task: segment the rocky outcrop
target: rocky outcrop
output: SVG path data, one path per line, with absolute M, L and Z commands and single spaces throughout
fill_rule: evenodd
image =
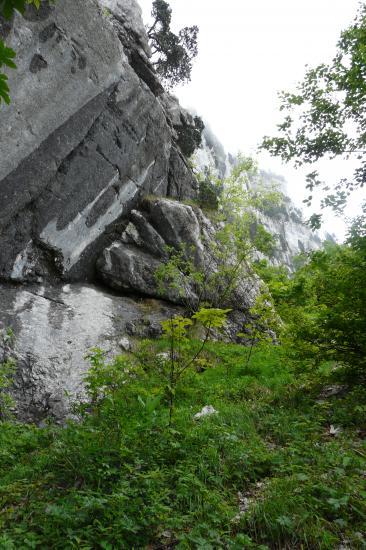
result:
M 113 234 L 144 195 L 151 194 L 187 197 L 194 195 L 196 183 L 190 169 L 177 144 L 176 126 L 190 123 L 189 115 L 181 110 L 177 101 L 165 95 L 148 60 L 150 51 L 136 0 L 63 0 L 54 4 L 44 0 L 39 11 L 29 6 L 24 17 L 16 15 L 7 34 L 7 41 L 17 52 L 17 70 L 8 73 L 12 99 L 11 107 L 1 105 L 0 160 L 0 278 L 15 281 L 34 281 L 58 277 L 64 280 L 93 279 L 95 258 L 113 239 Z
M 106 285 L 116 290 L 163 299 L 182 305 L 196 305 L 200 300 L 218 301 L 217 307 L 231 307 L 242 314 L 251 307 L 258 291 L 258 281 L 249 272 L 245 273 L 233 292 L 226 296 L 224 290 L 219 290 L 220 283 L 225 287 L 224 281 L 217 281 L 217 288 L 209 283 L 198 285 L 187 277 L 183 277 L 181 285 L 177 280 L 170 286 L 167 281 L 158 285 L 157 272 L 168 260 L 172 251 L 182 254 L 185 259 L 189 260 L 204 277 L 207 282 L 218 269 L 218 260 L 214 252 L 217 246 L 216 235 L 219 228 L 206 217 L 198 207 L 165 198 L 144 200 L 139 209 L 131 212 L 129 224 L 118 239 L 105 249 L 97 262 L 98 273 Z M 235 265 L 235 258 L 227 259 Z
M 286 266 L 291 273 L 295 268 L 295 258 L 300 254 L 320 249 L 325 240 L 329 240 L 334 241 L 334 237 L 324 232 L 317 231 L 313 231 L 305 222 L 302 211 L 294 205 L 292 201 L 288 196 L 286 190 L 287 184 L 283 177 L 263 171 L 260 171 L 258 175 L 252 182 L 253 188 L 259 183 L 265 186 L 275 185 L 282 194 L 282 203 L 278 206 L 268 207 L 268 209 L 258 213 L 259 220 L 268 232 L 276 238 L 276 245 L 270 260 L 271 264 L 277 266 Z
M 193 117 L 181 108 L 177 100 L 165 92 L 149 60 L 150 50 L 139 7 L 135 0 L 63 0 L 55 3 L 43 0 L 39 11 L 29 5 L 24 16 L 16 15 L 11 22 L 0 21 L 0 33 L 17 53 L 17 70 L 8 72 L 12 104 L 0 106 L 0 328 L 13 327 L 18 365 L 14 392 L 20 418 L 39 420 L 48 414 L 61 419 L 69 409 L 69 397 L 82 393 L 82 378 L 89 365 L 84 357 L 90 347 L 101 346 L 111 356 L 121 351 L 119 345 L 124 337 L 136 336 L 149 337 L 160 333 L 160 320 L 180 311 L 178 307 L 147 299 L 124 298 L 85 283 L 95 280 L 95 264 L 130 225 L 130 213 L 148 195 L 193 198 L 197 192 L 197 182 L 179 146 L 179 135 L 193 124 Z M 163 250 L 163 240 L 150 235 L 151 250 L 158 257 Z M 139 285 L 148 285 L 148 277 L 145 271 Z M 148 238 L 141 228 L 141 239 Z
M 132 211 L 129 223 L 121 237 L 104 250 L 97 263 L 98 272 L 105 283 L 114 289 L 137 293 L 148 296 L 164 298 L 175 303 L 181 303 L 183 298 L 178 289 L 174 289 L 167 287 L 159 288 L 156 276 L 158 268 L 165 263 L 169 256 L 167 247 L 171 247 L 177 251 L 187 251 L 188 255 L 192 254 L 192 258 L 197 266 L 203 266 L 205 259 L 205 249 L 203 245 L 203 236 L 209 237 L 213 231 L 211 224 L 197 208 L 176 201 L 165 199 L 152 199 L 144 201 L 139 211 Z
M 215 172 L 218 177 L 222 179 L 230 175 L 230 172 L 234 163 L 234 158 L 229 154 L 227 154 L 223 146 L 219 140 L 208 125 L 206 124 L 202 137 L 202 146 L 196 150 L 194 154 L 194 163 L 199 171 L 204 172 L 208 169 Z

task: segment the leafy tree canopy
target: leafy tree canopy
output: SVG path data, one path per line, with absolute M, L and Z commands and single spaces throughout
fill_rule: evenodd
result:
M 205 127 L 203 120 L 198 116 L 193 117 L 193 124 L 179 127 L 176 128 L 178 135 L 178 144 L 180 148 L 187 158 L 191 157 L 196 149 L 200 147 L 202 143 L 202 134 Z
M 353 190 L 363 187 L 366 181 L 366 5 L 362 4 L 352 25 L 341 34 L 336 55 L 330 64 L 322 64 L 307 71 L 303 80 L 298 86 L 295 93 L 281 92 L 281 109 L 285 115 L 282 123 L 278 125 L 279 134 L 275 137 L 266 136 L 260 147 L 269 151 L 271 155 L 280 157 L 286 162 L 294 160 L 296 166 L 314 163 L 323 157 L 332 159 L 336 157 L 355 158 L 358 162 L 352 179 L 341 179 L 332 190 L 321 181 L 317 170 L 312 171 L 307 177 L 308 198 L 303 202 L 311 204 L 314 189 L 321 187 L 325 194 L 321 202 L 321 208 L 330 207 L 339 212 L 343 210 L 349 195 Z M 311 219 L 313 227 L 319 227 L 322 215 L 314 214 Z
M 172 11 L 168 3 L 163 0 L 154 0 L 153 4 L 152 15 L 154 22 L 148 31 L 148 35 L 152 49 L 153 55 L 153 62 L 157 72 L 168 87 L 171 88 L 180 83 L 189 81 L 191 79 L 192 61 L 197 55 L 198 51 L 197 44 L 198 34 L 199 30 L 197 26 L 185 27 L 176 34 L 170 28 L 171 23 Z
M 38 9 L 40 5 L 40 0 L 0 0 L 0 17 L 2 16 L 6 19 L 10 19 L 13 15 L 15 10 L 21 13 L 23 13 L 27 4 L 34 4 Z M 0 38 L 0 69 L 4 66 L 14 69 L 16 66 L 14 62 L 14 59 L 16 55 L 14 51 L 6 46 Z M 10 103 L 9 87 L 7 82 L 8 78 L 4 73 L 0 72 L 0 103 L 3 101 L 8 104 Z

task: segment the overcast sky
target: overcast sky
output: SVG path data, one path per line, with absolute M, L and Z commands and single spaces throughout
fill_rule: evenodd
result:
M 177 30 L 183 26 L 196 24 L 200 27 L 199 44 L 199 54 L 195 62 L 191 82 L 174 90 L 184 107 L 192 107 L 207 121 L 226 149 L 234 154 L 238 151 L 256 155 L 262 167 L 283 174 L 288 179 L 288 192 L 299 205 L 306 194 L 304 187 L 304 172 L 299 173 L 275 159 L 255 153 L 263 135 L 274 135 L 277 123 L 281 120 L 278 108 L 277 92 L 281 90 L 291 90 L 304 74 L 306 64 L 313 65 L 332 60 L 340 33 L 355 17 L 359 0 L 169 0 L 173 13 L 173 25 Z M 324 168 L 328 183 L 336 179 L 345 166 L 338 162 Z M 344 228 L 340 221 L 328 216 L 327 227 L 342 236 Z M 149 20 L 153 0 L 139 0 L 145 21 Z M 359 203 L 360 199 L 354 199 L 353 203 Z

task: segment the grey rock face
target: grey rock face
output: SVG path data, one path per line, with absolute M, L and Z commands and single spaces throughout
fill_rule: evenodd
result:
M 8 42 L 17 52 L 17 70 L 8 72 L 13 104 L 9 107 L 0 105 L 0 194 L 0 278 L 18 281 L 36 281 L 42 278 L 60 277 L 66 280 L 93 279 L 95 259 L 105 247 L 113 241 L 113 233 L 145 194 L 177 194 L 174 178 L 181 178 L 179 193 L 181 197 L 193 195 L 195 182 L 190 169 L 177 150 L 173 125 L 165 104 L 156 97 L 157 91 L 131 63 L 132 56 L 139 56 L 140 66 L 153 73 L 148 61 L 149 47 L 136 0 L 63 0 L 54 5 L 44 1 L 40 12 L 29 7 L 24 17 L 16 16 L 7 37 Z
M 22 420 L 40 421 L 49 415 L 60 421 L 67 415 L 73 402 L 84 397 L 83 379 L 90 365 L 85 357 L 91 348 L 99 347 L 105 351 L 107 361 L 121 353 L 121 342 L 125 342 L 128 336 L 140 336 L 147 337 L 156 336 L 161 333 L 160 321 L 179 312 L 176 308 L 155 300 L 142 301 L 110 294 L 90 285 L 72 284 L 51 287 L 28 284 L 25 288 L 1 284 L 0 289 L 0 329 L 12 327 L 15 335 L 15 355 L 18 363 L 18 367 L 13 394 L 16 400 L 18 416 Z
M 191 170 L 188 165 L 186 160 L 177 147 L 173 146 L 171 149 L 169 169 L 168 186 L 168 196 L 173 197 L 179 200 L 196 197 L 198 192 L 198 187 L 197 182 L 194 177 Z
M 219 178 L 224 178 L 229 175 L 233 165 L 233 158 L 225 152 L 225 149 L 218 139 L 214 134 L 207 124 L 203 132 L 201 147 L 194 152 L 194 161 L 198 169 L 203 172 L 209 169 L 215 172 Z
M 176 127 L 190 123 L 190 118 L 175 99 L 165 93 L 149 61 L 150 50 L 139 7 L 135 0 L 63 0 L 54 4 L 43 0 L 38 11 L 28 6 L 24 18 L 17 14 L 10 23 L 0 20 L 0 34 L 17 53 L 17 71 L 8 71 L 12 100 L 11 106 L 0 105 L 0 281 L 0 327 L 13 327 L 15 334 L 18 365 L 14 391 L 19 419 L 39 421 L 50 415 L 60 420 L 69 412 L 71 400 L 83 395 L 83 377 L 89 366 L 84 354 L 92 347 L 99 346 L 111 357 L 129 347 L 132 337 L 157 337 L 161 332 L 160 321 L 180 311 L 179 307 L 148 299 L 123 298 L 84 283 L 94 278 L 96 260 L 103 253 L 122 272 L 114 288 L 140 291 L 152 296 L 153 268 L 164 256 L 165 239 L 135 210 L 145 195 L 195 197 L 198 185 L 177 143 Z M 121 234 L 125 235 L 126 247 L 124 257 L 112 245 Z M 125 273 L 134 273 L 134 284 L 123 284 Z M 63 284 L 83 280 L 84 284 Z M 28 284 L 14 287 L 10 282 Z M 148 252 L 134 253 L 141 247 Z M 167 215 L 165 224 L 173 224 Z
M 9 71 L 9 81 L 12 97 L 11 107 L 1 106 L 1 125 L 3 130 L 0 136 L 1 159 L 0 164 L 0 181 L 10 173 L 26 158 L 41 145 L 44 140 L 91 100 L 117 82 L 125 71 L 127 64 L 120 45 L 106 20 L 100 17 L 98 5 L 90 0 L 86 3 L 76 0 L 65 0 L 53 6 L 44 3 L 41 13 L 30 7 L 24 18 L 19 15 L 15 16 L 12 30 L 7 39 L 8 43 L 17 51 L 17 71 Z M 44 59 L 47 63 L 47 68 L 36 74 L 29 70 L 35 56 Z
M 142 20 L 142 11 L 136 0 L 99 0 L 99 4 L 103 8 L 104 16 L 110 16 L 113 24 L 115 25 L 117 32 L 122 34 L 124 38 L 120 41 L 125 45 L 125 47 L 132 44 L 133 49 L 138 49 L 140 54 L 150 57 L 151 53 L 145 29 Z M 122 26 L 117 24 L 122 22 Z M 130 37 L 129 41 L 126 37 Z

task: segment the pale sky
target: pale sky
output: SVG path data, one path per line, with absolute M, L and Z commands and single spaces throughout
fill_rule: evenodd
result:
M 288 182 L 288 193 L 299 206 L 307 193 L 304 188 L 304 174 L 313 169 L 297 172 L 288 166 L 283 166 L 279 160 L 255 152 L 263 135 L 275 135 L 277 123 L 281 122 L 277 92 L 281 90 L 291 90 L 304 75 L 306 63 L 311 66 L 332 60 L 341 30 L 345 28 L 352 22 L 359 4 L 357 0 L 169 0 L 173 13 L 173 27 L 178 30 L 183 26 L 196 24 L 200 27 L 199 42 L 199 54 L 195 61 L 191 82 L 174 90 L 183 106 L 194 108 L 211 127 L 228 152 L 235 153 L 239 151 L 256 156 L 262 168 L 271 170 L 285 176 Z M 347 171 L 347 165 L 334 162 L 323 168 L 328 183 L 338 178 L 340 171 Z M 341 237 L 344 233 L 344 224 L 327 214 L 327 229 L 335 232 Z M 145 21 L 149 22 L 152 0 L 139 0 Z M 353 199 L 354 204 L 360 204 L 360 197 Z M 353 206 L 348 213 L 354 213 Z M 314 209 L 304 214 L 312 213 Z

